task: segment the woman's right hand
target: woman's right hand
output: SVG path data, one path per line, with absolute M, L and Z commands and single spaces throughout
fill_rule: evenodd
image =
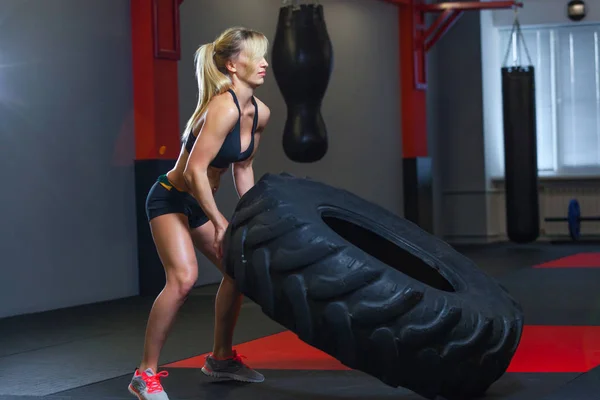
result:
M 228 225 L 228 222 L 224 217 L 222 222 L 215 225 L 215 234 L 213 246 L 217 259 L 221 262 L 223 255 L 223 248 L 222 250 L 224 236 Z

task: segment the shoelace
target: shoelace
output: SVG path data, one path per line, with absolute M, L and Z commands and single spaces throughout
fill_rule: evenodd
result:
M 162 371 L 154 375 L 148 375 L 144 373 L 144 380 L 146 383 L 148 392 L 151 393 L 158 392 L 163 390 L 162 386 L 160 382 L 160 378 L 168 376 L 168 371 Z
M 239 355 L 234 349 L 233 354 L 233 360 L 240 363 L 245 365 L 245 364 L 242 360 L 242 358 L 247 358 L 247 357 L 243 355 Z
M 241 363 L 241 364 L 246 365 L 242 360 L 242 358 L 247 358 L 246 356 L 238 354 L 236 350 L 233 350 L 232 355 L 232 357 L 227 359 L 228 360 L 230 360 Z

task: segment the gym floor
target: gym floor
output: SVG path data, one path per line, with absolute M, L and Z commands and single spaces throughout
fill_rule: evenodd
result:
M 524 307 L 526 324 L 520 345 L 507 373 L 490 388 L 485 398 L 518 400 L 596 399 L 600 394 L 600 328 L 600 244 L 548 244 L 522 246 L 507 244 L 461 247 L 456 248 L 476 261 L 483 270 L 500 280 Z M 126 389 L 132 373 L 140 357 L 146 318 L 153 299 L 136 297 L 120 300 L 0 320 L 0 399 L 106 399 L 133 398 Z M 196 289 L 182 309 L 161 358 L 162 368 L 170 373 L 162 381 L 171 399 L 316 399 L 378 399 L 415 400 L 422 398 L 406 389 L 388 387 L 373 377 L 347 369 L 334 359 L 306 345 L 289 332 L 266 317 L 255 303 L 245 300 L 234 339 L 238 351 L 247 357 L 246 362 L 266 375 L 266 382 L 259 384 L 244 384 L 227 381 L 214 382 L 200 373 L 204 354 L 211 350 L 215 286 Z

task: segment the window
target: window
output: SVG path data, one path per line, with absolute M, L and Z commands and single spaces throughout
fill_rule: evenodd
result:
M 590 168 L 600 169 L 600 25 L 583 25 L 575 26 L 521 28 L 530 59 L 535 68 L 538 157 L 538 167 L 540 171 L 559 173 Z M 525 66 L 528 62 L 527 55 L 521 41 L 517 42 L 516 34 L 511 37 L 511 28 L 501 28 L 500 32 L 499 61 L 503 62 L 508 48 L 507 65 L 521 64 Z

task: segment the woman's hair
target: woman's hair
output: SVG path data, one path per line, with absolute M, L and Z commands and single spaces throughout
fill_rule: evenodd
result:
M 193 128 L 206 110 L 208 104 L 213 97 L 226 91 L 231 88 L 232 82 L 225 65 L 227 61 L 236 57 L 243 49 L 251 59 L 255 60 L 266 56 L 268 45 L 268 40 L 262 33 L 242 27 L 234 27 L 228 29 L 219 35 L 214 42 L 202 45 L 195 53 L 195 67 L 199 93 L 196 109 L 188 121 L 181 139 L 185 141 Z

